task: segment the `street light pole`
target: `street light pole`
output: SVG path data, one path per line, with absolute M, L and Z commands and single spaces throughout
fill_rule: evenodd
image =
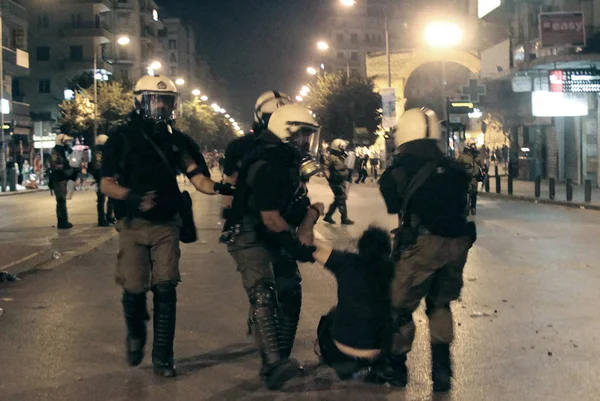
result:
M 0 109 L 0 124 L 1 128 L 0 141 L 1 146 L 0 165 L 0 169 L 1 175 L 0 179 L 2 187 L 1 192 L 7 191 L 6 190 L 7 179 L 6 162 L 5 131 L 4 130 L 4 115 Z M 4 95 L 4 87 L 3 64 L 3 49 L 1 37 L 0 38 L 0 92 L 1 94 L 0 99 L 2 99 Z M 3 27 L 2 14 L 2 10 L 0 7 L 0 35 L 2 32 Z M 1 103 L 0 108 L 1 110 Z
M 387 11 L 388 10 L 384 9 L 385 27 L 386 52 L 387 59 L 388 79 L 388 87 L 392 88 L 391 87 L 392 85 L 391 68 L 391 57 L 390 53 L 389 34 L 389 25 Z
M 97 80 L 97 57 L 98 59 L 97 53 L 98 45 L 94 44 L 94 58 L 93 63 L 94 63 L 93 67 L 94 83 L 94 118 L 93 131 L 94 145 L 97 138 L 98 124 L 98 101 L 97 97 L 98 93 Z

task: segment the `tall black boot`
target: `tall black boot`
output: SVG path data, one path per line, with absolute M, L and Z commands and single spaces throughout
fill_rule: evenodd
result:
M 284 383 L 294 377 L 298 374 L 298 367 L 288 358 L 283 357 L 279 346 L 278 329 L 277 298 L 274 286 L 270 283 L 262 283 L 252 288 L 249 292 L 249 296 L 250 302 L 254 309 L 253 333 L 262 359 L 261 375 L 265 381 L 265 385 L 271 390 L 280 388 Z
M 57 215 L 57 229 L 69 229 L 74 226 L 68 221 L 68 215 L 66 203 L 66 199 L 57 200 L 57 207 L 56 211 Z
M 343 204 L 339 206 L 339 209 L 342 217 L 341 224 L 346 225 L 351 225 L 355 224 L 354 221 L 350 220 L 348 217 L 348 213 L 346 203 L 344 202 Z
M 127 356 L 127 360 L 130 366 L 137 366 L 142 362 L 144 355 L 144 349 L 147 337 L 147 332 L 146 323 L 149 318 L 146 303 L 146 293 L 138 294 L 134 294 L 124 290 L 122 298 L 122 302 L 127 330 L 126 346 Z
M 401 388 L 406 387 L 408 380 L 408 372 L 406 364 L 407 358 L 407 354 L 392 354 L 385 356 L 377 363 L 372 372 L 366 379 L 367 381 L 381 384 L 388 383 L 392 386 Z
M 434 392 L 448 392 L 451 388 L 452 370 L 450 356 L 450 344 L 431 344 L 432 366 L 432 372 L 433 388 Z
M 301 285 L 299 282 L 294 288 L 284 294 L 280 294 L 279 305 L 279 340 L 282 358 L 290 358 L 296 335 L 299 322 L 302 300 L 302 290 Z
M 107 209 L 106 216 L 106 220 L 109 224 L 113 224 L 115 223 L 114 212 L 114 204 L 113 200 L 109 198 L 107 202 Z
M 332 217 L 335 212 L 337 208 L 337 203 L 334 201 L 329 207 L 327 212 L 323 220 L 324 221 L 331 224 L 336 224 Z
M 152 288 L 154 295 L 154 338 L 152 356 L 153 370 L 156 375 L 164 377 L 173 377 L 177 374 L 174 367 L 173 352 L 173 346 L 175 333 L 176 317 L 176 303 L 177 299 L 176 292 L 176 287 L 170 283 L 161 283 Z
M 477 201 L 478 192 L 475 190 L 476 191 L 472 191 L 471 198 L 471 206 L 470 204 L 471 209 L 471 213 L 472 215 L 476 215 L 476 211 Z

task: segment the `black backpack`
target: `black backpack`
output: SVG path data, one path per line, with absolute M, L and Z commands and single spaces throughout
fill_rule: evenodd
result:
M 379 182 L 381 192 L 385 200 L 389 213 L 396 214 L 406 212 L 416 215 L 421 225 L 436 235 L 445 236 L 459 236 L 465 234 L 467 193 L 469 188 L 470 178 L 463 166 L 459 162 L 447 157 L 435 161 L 431 161 L 423 165 L 415 172 L 410 173 L 403 165 L 394 165 L 386 169 Z M 404 181 L 404 185 L 399 185 L 400 180 Z

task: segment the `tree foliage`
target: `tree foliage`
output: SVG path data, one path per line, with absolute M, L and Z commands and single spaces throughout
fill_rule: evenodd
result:
M 186 133 L 196 140 L 203 150 L 224 150 L 229 142 L 236 137 L 234 129 L 227 119 L 221 113 L 217 113 L 209 106 L 203 103 L 196 101 L 190 101 L 183 104 L 181 116 L 176 120 L 176 127 L 180 130 Z
M 93 89 L 85 89 L 79 86 L 73 99 L 63 101 L 60 105 L 62 115 L 58 122 L 58 126 L 61 131 L 70 135 L 85 138 L 85 143 L 90 143 L 93 135 L 94 114 Z M 98 82 L 98 134 L 106 133 L 121 123 L 124 118 L 130 113 L 133 107 L 133 92 L 124 89 L 123 85 L 119 82 Z
M 322 127 L 321 136 L 323 140 L 330 141 L 336 138 L 340 138 L 362 144 L 371 145 L 377 139 L 375 134 L 382 122 L 381 110 L 382 102 L 380 94 L 376 92 L 373 80 L 369 78 L 355 77 L 348 78 L 343 74 L 324 74 L 318 76 L 316 83 L 310 85 L 310 91 L 306 99 L 306 105 L 317 115 L 317 119 Z M 356 135 L 356 128 L 366 128 L 366 133 Z

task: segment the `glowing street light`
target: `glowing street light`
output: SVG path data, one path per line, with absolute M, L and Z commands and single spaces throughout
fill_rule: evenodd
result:
M 342 5 L 350 7 L 350 6 L 354 6 L 356 4 L 356 0 L 340 0 L 340 2 Z
M 431 46 L 437 48 L 449 48 L 457 46 L 462 41 L 463 33 L 460 27 L 456 23 L 444 21 L 439 21 L 428 24 L 425 30 L 425 41 Z
M 228 114 L 225 115 L 226 118 L 230 118 L 231 116 Z
M 194 96 L 198 96 L 202 93 L 201 92 L 199 89 L 194 89 L 192 92 L 192 93 Z
M 203 94 L 200 98 L 201 100 L 205 102 L 206 101 L 208 100 L 208 96 L 204 95 Z
M 310 88 L 308 86 L 304 85 L 305 86 L 302 86 L 301 90 L 302 92 L 306 92 L 306 93 L 310 92 Z
M 226 113 L 226 109 L 222 108 L 218 111 L 222 114 L 225 114 Z
M 117 41 L 118 44 L 123 46 L 128 45 L 131 41 L 131 39 L 127 36 L 120 36 Z
M 307 71 L 307 73 L 311 75 L 315 75 L 317 74 L 317 70 L 313 67 L 308 67 L 306 71 Z
M 175 85 L 181 86 L 185 84 L 185 80 L 182 78 L 178 78 L 179 79 L 176 79 L 175 83 L 177 84 Z
M 325 51 L 329 49 L 329 46 L 327 42 L 323 41 L 319 41 L 317 44 L 318 49 L 322 51 Z
M 229 121 L 233 123 L 236 121 L 232 118 L 229 118 Z
M 297 97 L 296 95 L 296 100 L 299 102 L 301 102 L 305 99 L 301 96 L 299 94 Z
M 162 66 L 160 62 L 159 61 L 155 61 L 151 63 L 149 68 L 153 70 L 157 70 L 161 68 Z
M 220 107 L 217 103 L 213 103 L 211 106 L 211 107 L 215 112 L 219 112 L 221 108 Z

